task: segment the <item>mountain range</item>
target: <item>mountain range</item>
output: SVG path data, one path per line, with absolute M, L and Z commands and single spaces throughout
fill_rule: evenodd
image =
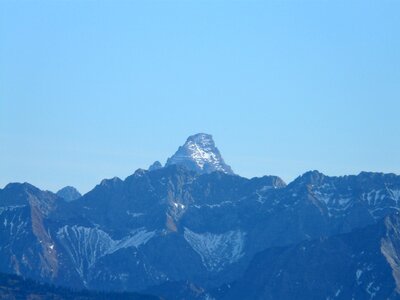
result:
M 41 190 L 27 183 L 10 183 L 0 191 L 0 272 L 16 274 L 39 281 L 72 288 L 114 291 L 142 291 L 169 299 L 400 299 L 400 241 L 399 237 L 400 175 L 365 172 L 356 175 L 329 177 L 317 171 L 307 172 L 288 184 L 275 175 L 248 179 L 235 174 L 230 166 L 225 163 L 210 134 L 197 134 L 190 137 L 164 165 L 157 161 L 146 170 L 139 169 L 123 180 L 117 177 L 104 180 L 83 196 L 70 186 L 56 193 Z

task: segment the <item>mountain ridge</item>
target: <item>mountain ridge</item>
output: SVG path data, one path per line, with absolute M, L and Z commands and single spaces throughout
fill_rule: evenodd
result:
M 94 188 L 77 199 L 69 202 L 53 193 L 41 190 L 27 183 L 21 184 L 13 183 L 0 190 L 0 255 L 4 258 L 0 263 L 0 272 L 16 273 L 45 282 L 77 288 L 120 291 L 137 291 L 159 286 L 164 291 L 174 282 L 182 282 L 182 293 L 193 293 L 203 298 L 208 291 L 237 280 L 248 268 L 257 253 L 271 249 L 281 249 L 305 242 L 354 232 L 361 228 L 376 224 L 386 217 L 400 210 L 400 176 L 393 174 L 362 172 L 358 175 L 328 176 L 315 170 L 304 173 L 288 184 L 277 176 L 246 178 L 226 171 L 203 167 L 186 165 L 187 159 L 194 163 L 191 157 L 185 157 L 182 163 L 157 164 L 148 170 L 139 169 L 124 179 L 116 177 L 102 180 Z M 393 255 L 393 246 L 387 246 L 386 253 Z M 387 245 L 398 245 L 395 239 Z M 199 286 L 205 292 L 196 294 Z M 196 142 L 196 137 L 188 140 Z
M 340 177 L 325 176 L 321 184 L 309 187 L 307 182 L 295 181 L 287 185 L 278 177 L 269 176 L 249 179 L 220 172 L 199 174 L 177 164 L 152 171 L 139 170 L 124 180 L 116 178 L 105 180 L 78 200 L 68 203 L 52 199 L 59 204 L 42 216 L 46 219 L 43 226 L 50 226 L 50 238 L 46 245 L 54 245 L 54 252 L 65 253 L 61 256 L 49 256 L 50 261 L 55 260 L 58 267 L 70 264 L 77 267 L 80 272 L 69 269 L 61 272 L 67 277 L 74 276 L 69 282 L 87 282 L 81 287 L 101 288 L 106 282 L 93 278 L 91 274 L 99 271 L 100 266 L 114 260 L 119 256 L 124 257 L 133 249 L 139 259 L 139 265 L 143 264 L 143 270 L 133 277 L 142 279 L 129 284 L 140 290 L 167 280 L 181 280 L 190 279 L 206 286 L 233 278 L 231 270 L 243 270 L 254 254 L 268 247 L 283 246 L 309 238 L 345 232 L 374 223 L 378 218 L 398 208 L 392 209 L 398 199 L 390 188 L 400 189 L 399 176 L 385 175 L 376 183 L 382 188 L 377 192 L 369 191 L 370 182 L 357 188 L 353 183 L 364 182 L 366 177 L 372 180 L 376 177 L 373 173 Z M 176 251 L 181 252 L 181 262 L 174 262 L 182 274 L 170 273 L 171 254 L 154 253 L 154 248 L 171 249 L 173 243 Z M 84 252 L 70 256 L 83 247 L 95 247 L 97 255 Z M 151 266 L 156 272 L 143 282 L 143 271 Z M 124 290 L 127 286 L 122 281 L 112 287 L 116 290 Z M 368 208 L 367 204 L 378 205 L 380 214 L 374 217 L 375 207 Z M 200 278 L 210 273 L 211 282 Z M 192 269 L 185 269 L 186 264 L 192 264 Z M 336 189 L 334 195 L 330 193 L 332 186 Z M 292 224 L 284 220 L 299 220 Z M 352 199 L 351 205 L 343 200 Z M 4 200 L 0 190 L 0 203 Z M 9 219 L 14 218 L 11 209 Z M 26 185 L 20 185 L 21 190 L 25 189 Z M 45 193 L 40 195 L 57 195 Z M 84 267 L 78 267 L 82 262 Z

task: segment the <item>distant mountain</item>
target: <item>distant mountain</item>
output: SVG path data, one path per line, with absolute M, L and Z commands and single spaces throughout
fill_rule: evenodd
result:
M 220 271 L 234 266 L 244 258 L 249 259 L 251 254 L 264 248 L 249 241 L 246 245 L 250 251 L 245 255 L 245 239 L 248 223 L 241 224 L 247 216 L 241 216 L 240 211 L 251 210 L 252 202 L 246 203 L 245 199 L 258 189 L 279 189 L 286 185 L 281 179 L 272 176 L 251 180 L 218 172 L 200 175 L 179 165 L 172 166 L 152 171 L 139 170 L 124 180 L 117 179 L 105 180 L 86 195 L 54 213 L 50 221 L 56 223 L 64 219 L 54 231 L 61 250 L 66 252 L 60 265 L 69 267 L 61 273 L 69 274 L 89 288 L 97 289 L 106 287 L 117 290 L 131 289 L 138 290 L 172 280 L 198 279 L 202 284 L 207 274 L 219 275 Z
M 154 296 L 144 295 L 133 293 L 110 293 L 90 291 L 75 291 L 65 288 L 56 287 L 51 285 L 38 283 L 32 280 L 26 279 L 15 275 L 0 273 L 0 299 L 16 300 L 21 299 L 60 300 L 76 300 L 74 299 L 84 300 L 155 300 L 160 298 Z
M 56 194 L 60 197 L 69 202 L 69 201 L 73 201 L 81 197 L 82 196 L 77 189 L 71 186 L 66 186 L 58 191 Z
M 79 199 L 69 203 L 57 201 L 56 195 L 44 192 L 25 184 L 13 184 L 0 191 L 1 215 L 5 227 L 0 227 L 2 264 L 3 271 L 20 273 L 34 278 L 62 284 L 93 289 L 138 290 L 171 281 L 188 281 L 208 289 L 233 280 L 244 270 L 257 252 L 273 247 L 284 246 L 315 238 L 348 232 L 375 223 L 382 217 L 398 210 L 400 183 L 400 177 L 392 174 L 362 173 L 357 176 L 329 177 L 315 171 L 306 173 L 287 186 L 279 177 L 268 176 L 251 180 L 219 172 L 208 174 L 198 174 L 181 166 L 175 165 L 153 171 L 139 170 L 124 180 L 117 178 L 103 181 L 91 191 Z M 37 253 L 26 263 L 29 253 Z M 33 212 L 44 210 L 42 214 L 32 213 Z M 22 212 L 26 217 L 19 217 Z
M 307 172 L 287 185 L 277 175 L 248 179 L 228 172 L 209 135 L 199 134 L 188 138 L 185 148 L 202 149 L 210 155 L 196 156 L 172 156 L 170 160 L 177 162 L 146 170 L 140 169 L 123 180 L 117 177 L 103 180 L 89 192 L 72 202 L 60 201 L 60 197 L 50 192 L 44 192 L 28 184 L 10 184 L 0 191 L 0 272 L 18 274 L 38 280 L 76 288 L 121 291 L 158 291 L 167 297 L 175 294 L 184 297 L 203 299 L 208 296 L 210 291 L 231 282 L 237 282 L 258 253 L 265 251 L 277 251 L 276 255 L 297 244 L 349 233 L 365 237 L 357 230 L 377 223 L 400 210 L 400 175 L 364 172 L 357 175 L 330 177 L 316 171 Z M 214 170 L 218 164 L 223 170 Z M 282 256 L 286 261 L 290 256 Z M 281 261 L 277 255 L 274 260 Z
M 162 168 L 162 164 L 158 161 L 156 161 L 147 169 L 150 171 L 152 171 Z
M 246 272 L 236 283 L 227 285 L 227 291 L 223 299 L 283 299 L 375 299 L 400 299 L 400 217 L 398 212 L 381 220 L 376 224 L 346 234 L 302 242 L 296 245 L 284 248 L 271 248 L 256 255 Z
M 219 151 L 216 147 L 213 139 L 211 135 L 203 133 L 199 133 L 191 136 L 187 139 L 184 145 L 180 147 L 174 155 L 167 160 L 166 167 L 173 165 L 182 165 L 191 170 L 201 173 L 208 173 L 217 171 L 229 174 L 233 174 L 231 167 L 225 163 Z
M 59 201 L 58 196 L 50 192 L 42 191 L 35 187 L 27 183 L 9 183 L 0 193 L 0 255 L 2 258 L 0 261 L 0 272 L 21 274 L 28 277 L 51 281 L 58 276 L 58 270 L 57 259 L 58 255 L 52 235 L 49 231 L 50 229 L 46 223 L 50 214 L 63 201 Z

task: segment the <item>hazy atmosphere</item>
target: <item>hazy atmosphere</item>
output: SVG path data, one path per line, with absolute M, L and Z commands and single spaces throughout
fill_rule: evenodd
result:
M 357 174 L 361 171 L 400 172 L 400 115 L 400 1 L 266 1 L 79 1 L 0 1 L 0 186 L 13 182 L 29 182 L 41 188 L 55 191 L 66 185 L 72 185 L 85 193 L 103 179 L 117 176 L 124 178 L 139 168 L 146 168 L 157 159 L 164 163 L 190 135 L 201 132 L 212 134 L 225 160 L 237 174 L 247 177 L 279 174 L 286 182 L 313 168 L 329 175 Z
M 85 300 L 400 300 L 400 1 L 284 0 L 269 1 L 235 0 L 101 0 L 0 0 L 0 258 L 0 299 Z

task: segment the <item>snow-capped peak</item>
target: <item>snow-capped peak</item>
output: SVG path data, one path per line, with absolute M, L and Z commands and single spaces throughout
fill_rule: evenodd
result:
M 177 164 L 183 165 L 192 170 L 202 173 L 210 173 L 216 171 L 225 172 L 223 173 L 233 174 L 231 167 L 225 163 L 219 151 L 216 147 L 213 139 L 211 135 L 203 133 L 199 133 L 189 137 L 183 146 L 181 146 L 173 156 L 167 160 L 166 166 Z

